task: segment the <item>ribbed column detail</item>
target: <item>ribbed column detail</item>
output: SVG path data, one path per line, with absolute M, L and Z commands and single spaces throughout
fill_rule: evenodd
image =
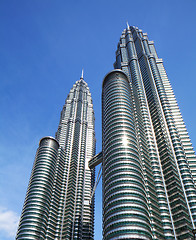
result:
M 144 185 L 144 177 L 142 169 L 142 165 L 138 153 L 138 145 L 136 137 L 132 104 L 131 97 L 131 91 L 127 77 L 121 70 L 115 70 L 108 74 L 103 81 L 102 106 L 103 112 L 103 236 L 104 240 L 109 239 L 152 239 L 152 233 L 150 228 L 150 224 L 146 193 Z
M 51 198 L 53 190 L 53 186 L 55 171 L 57 156 L 59 145 L 57 141 L 51 137 L 46 137 L 41 140 L 37 152 L 29 184 L 25 201 L 22 213 L 18 230 L 16 238 L 17 240 L 22 239 L 45 239 L 46 229 L 49 216 L 49 210 L 51 202 Z

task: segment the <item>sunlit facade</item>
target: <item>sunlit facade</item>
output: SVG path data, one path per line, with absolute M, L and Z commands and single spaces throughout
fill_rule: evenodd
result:
M 196 158 L 174 94 L 163 65 L 163 60 L 158 58 L 153 41 L 149 40 L 147 35 L 137 28 L 127 26 L 121 36 L 116 55 L 115 70 L 106 75 L 103 82 L 102 103 L 102 115 L 103 137 L 102 141 L 103 189 L 103 239 L 130 239 L 161 240 L 166 239 L 189 240 L 193 239 L 192 231 L 195 227 L 196 221 Z
M 115 69 L 105 76 L 102 87 L 102 151 L 95 156 L 94 111 L 90 91 L 82 76 L 74 85 L 69 94 L 64 105 L 55 138 L 47 137 L 41 139 L 37 152 L 19 225 L 16 239 L 63 239 L 70 240 L 77 239 L 92 240 L 94 236 L 94 190 L 99 181 L 95 182 L 95 166 L 102 163 L 103 209 L 103 240 L 129 239 L 136 240 L 193 240 L 193 229 L 196 229 L 196 157 L 174 94 L 163 65 L 162 59 L 158 58 L 153 41 L 149 40 L 147 34 L 135 27 L 127 26 L 120 38 L 116 53 Z M 97 179 L 100 180 L 99 173 Z
M 75 83 L 68 96 L 62 111 L 59 126 L 56 135 L 56 139 L 49 137 L 41 139 L 37 152 L 29 184 L 23 209 L 17 233 L 16 239 L 46 239 L 50 240 L 59 239 L 85 239 L 87 240 L 94 239 L 94 198 L 91 196 L 94 184 L 94 170 L 90 170 L 88 166 L 89 160 L 94 156 L 95 152 L 94 114 L 92 100 L 88 86 L 81 75 L 81 79 Z

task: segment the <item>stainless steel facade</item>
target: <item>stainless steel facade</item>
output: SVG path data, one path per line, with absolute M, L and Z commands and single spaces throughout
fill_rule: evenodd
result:
M 50 218 L 50 208 L 52 200 L 53 191 L 53 187 L 55 180 L 55 172 L 57 161 L 58 152 L 59 146 L 58 142 L 52 137 L 46 137 L 40 140 L 39 147 L 36 154 L 34 165 L 32 171 L 26 196 L 21 217 L 16 238 L 17 239 L 45 239 L 47 230 L 48 222 Z
M 184 240 L 193 238 L 192 230 L 195 229 L 196 219 L 196 179 L 195 175 L 196 165 L 196 158 L 184 123 L 171 86 L 164 68 L 162 59 L 158 58 L 153 41 L 149 41 L 148 36 L 137 28 L 128 26 L 122 33 L 116 54 L 115 70 L 106 76 L 103 83 L 102 105 L 103 117 L 103 189 L 103 240 L 110 239 L 173 239 Z
M 49 137 L 43 138 L 40 142 L 32 172 L 19 226 L 16 239 L 93 239 L 94 231 L 94 201 L 92 197 L 94 182 L 94 167 L 102 162 L 103 172 L 103 239 L 108 240 L 124 239 L 141 240 L 189 240 L 193 238 L 192 230 L 196 228 L 196 157 L 174 94 L 163 65 L 162 59 L 158 58 L 153 41 L 149 40 L 147 34 L 135 27 L 126 27 L 121 36 L 116 53 L 115 70 L 106 75 L 103 82 L 102 103 L 102 152 L 94 156 L 95 152 L 94 114 L 91 96 L 87 85 L 82 78 L 75 83 L 68 96 L 62 111 L 59 125 L 56 135 L 56 139 Z
M 94 114 L 92 100 L 90 92 L 86 82 L 84 81 L 82 76 L 80 80 L 75 83 L 68 96 L 62 111 L 59 126 L 56 134 L 56 138 L 63 149 L 64 149 L 66 158 L 65 162 L 67 163 L 66 170 L 68 173 L 68 177 L 65 181 L 66 190 L 65 191 L 64 207 L 63 213 L 61 235 L 61 239 L 93 239 L 94 233 L 94 199 L 90 202 L 92 190 L 94 185 L 94 170 L 90 170 L 88 166 L 89 160 L 94 156 L 95 152 Z
M 131 89 L 126 75 L 121 71 L 113 71 L 106 76 L 103 83 L 103 147 L 102 151 L 103 157 L 103 201 L 104 205 L 103 210 L 103 233 L 104 239 L 119 239 L 123 238 L 130 239 L 151 239 L 152 232 L 150 226 L 150 218 L 147 203 L 147 198 L 145 188 L 145 178 L 142 169 L 142 163 L 139 156 L 135 131 L 134 115 L 133 106 L 131 99 Z
M 29 184 L 16 238 L 17 239 L 70 239 L 94 239 L 94 198 L 90 199 L 94 184 L 95 171 L 89 169 L 88 164 L 89 160 L 94 156 L 95 151 L 94 113 L 91 95 L 88 87 L 82 76 L 80 80 L 75 83 L 68 96 L 62 111 L 59 126 L 56 135 L 56 139 L 50 137 L 46 137 L 41 140 L 36 156 Z

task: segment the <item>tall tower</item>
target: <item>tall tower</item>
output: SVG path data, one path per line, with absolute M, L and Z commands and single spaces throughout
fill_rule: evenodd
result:
M 83 79 L 83 70 L 82 75 L 79 81 L 76 82 L 70 92 L 66 100 L 66 102 L 61 113 L 60 123 L 56 134 L 56 138 L 63 149 L 64 149 L 66 158 L 65 161 L 67 163 L 66 170 L 68 173 L 68 177 L 66 180 L 66 189 L 64 205 L 62 229 L 62 239 L 93 239 L 94 227 L 94 200 L 90 205 L 91 199 L 91 194 L 94 183 L 95 174 L 94 171 L 89 169 L 88 164 L 89 161 L 95 153 L 94 113 L 91 95 L 87 84 Z
M 34 163 L 23 209 L 16 238 L 17 239 L 46 239 L 50 240 L 59 239 L 93 239 L 94 235 L 94 201 L 91 196 L 94 184 L 95 172 L 89 169 L 88 164 L 89 160 L 94 156 L 95 151 L 94 113 L 91 95 L 87 84 L 83 79 L 83 72 L 80 80 L 74 84 L 65 102 L 61 115 L 59 126 L 56 135 L 56 139 L 49 137 L 41 139 Z
M 184 123 L 171 86 L 164 68 L 162 59 L 158 58 L 153 41 L 149 41 L 148 36 L 137 28 L 128 26 L 122 33 L 116 54 L 115 70 L 106 75 L 103 82 L 102 105 L 103 137 L 102 142 L 103 146 L 102 153 L 103 175 L 103 239 L 136 239 L 155 240 L 171 239 L 183 240 L 187 239 L 191 240 L 193 236 L 192 231 L 196 226 L 196 158 Z

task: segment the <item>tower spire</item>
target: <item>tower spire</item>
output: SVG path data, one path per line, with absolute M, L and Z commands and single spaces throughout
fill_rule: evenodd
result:
M 80 79 L 83 79 L 84 71 L 84 69 L 82 69 L 82 71 Z
M 128 21 L 127 22 L 127 30 L 130 30 L 130 27 Z

